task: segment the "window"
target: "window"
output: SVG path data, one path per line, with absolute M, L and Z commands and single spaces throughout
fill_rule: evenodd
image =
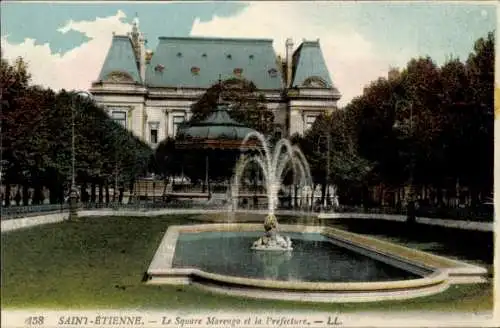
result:
M 316 88 L 326 88 L 327 86 L 327 85 L 324 80 L 318 77 L 314 76 L 306 79 L 303 84 L 305 87 Z
M 178 126 L 183 123 L 184 123 L 185 119 L 184 115 L 182 116 L 174 116 L 173 119 L 173 133 L 174 137 L 176 135 L 178 130 Z
M 191 69 L 191 73 L 194 75 L 198 75 L 200 70 L 200 68 L 198 67 L 193 66 Z
M 164 65 L 160 64 L 159 64 L 155 66 L 155 70 L 156 72 L 160 72 L 160 73 L 164 71 L 165 67 Z
M 149 123 L 150 135 L 150 142 L 153 144 L 157 144 L 158 142 L 158 136 L 159 126 L 159 122 L 151 122 Z
M 233 71 L 234 75 L 239 76 L 241 76 L 243 71 L 243 69 L 241 68 L 235 68 Z
M 316 119 L 316 116 L 306 116 L 305 123 L 305 130 L 309 130 L 313 125 Z
M 112 120 L 123 126 L 125 129 L 127 126 L 127 120 L 126 122 L 127 116 L 127 112 L 122 110 L 112 110 L 111 115 Z

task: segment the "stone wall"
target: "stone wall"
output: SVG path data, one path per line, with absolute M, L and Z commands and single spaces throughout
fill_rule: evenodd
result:
M 63 221 L 68 219 L 69 212 L 65 212 L 61 213 L 54 213 L 42 215 L 28 217 L 24 218 L 7 220 L 1 220 L 1 231 L 2 233 L 14 230 L 25 228 L 32 227 L 44 224 L 54 223 Z

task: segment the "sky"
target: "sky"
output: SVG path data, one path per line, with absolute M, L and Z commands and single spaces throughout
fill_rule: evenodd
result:
M 303 39 L 319 40 L 333 82 L 342 94 L 340 105 L 345 105 L 354 97 L 361 94 L 364 86 L 382 76 L 387 76 L 388 67 L 404 67 L 411 58 L 419 56 L 430 56 L 440 66 L 450 58 L 465 60 L 473 48 L 474 41 L 496 28 L 497 18 L 496 2 L 420 2 L 416 3 L 398 2 L 335 2 L 331 1 L 281 2 L 152 2 L 144 3 L 132 2 L 82 3 L 48 2 L 1 2 L 1 43 L 3 56 L 11 61 L 20 56 L 28 63 L 33 83 L 56 89 L 87 90 L 97 78 L 111 42 L 112 34 L 125 34 L 131 30 L 131 23 L 135 16 L 139 18 L 141 30 L 148 40 L 147 48 L 154 50 L 159 36 L 204 36 L 273 38 L 276 53 L 283 56 L 286 39 L 292 37 L 296 48 Z

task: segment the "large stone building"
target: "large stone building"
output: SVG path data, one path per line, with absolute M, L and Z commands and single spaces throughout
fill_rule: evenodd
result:
M 276 55 L 271 40 L 264 39 L 195 37 L 161 37 L 154 52 L 147 52 L 145 48 L 145 39 L 138 27 L 138 20 L 135 19 L 131 34 L 124 36 L 113 35 L 112 41 L 97 81 L 92 84 L 91 92 L 98 104 L 102 105 L 111 117 L 153 146 L 168 136 L 175 136 L 179 124 L 190 118 L 190 108 L 210 86 L 217 83 L 219 79 L 242 78 L 253 82 L 266 99 L 267 107 L 274 111 L 276 131 L 284 136 L 303 132 L 312 125 L 317 115 L 323 112 L 335 110 L 340 96 L 331 79 L 322 54 L 319 41 L 304 41 L 294 50 L 292 39 L 286 41 L 286 55 L 283 59 Z

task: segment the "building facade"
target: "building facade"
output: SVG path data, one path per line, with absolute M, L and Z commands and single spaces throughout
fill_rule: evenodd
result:
M 291 39 L 287 39 L 285 59 L 276 55 L 271 40 L 267 39 L 190 37 L 160 37 L 155 52 L 147 52 L 145 46 L 146 41 L 135 19 L 131 33 L 125 36 L 113 35 L 112 42 L 97 81 L 93 82 L 90 91 L 98 104 L 102 106 L 112 118 L 154 147 L 160 141 L 168 137 L 175 137 L 179 125 L 191 117 L 190 108 L 205 92 L 208 88 L 222 80 L 238 78 L 253 82 L 258 89 L 257 93 L 265 96 L 267 106 L 274 114 L 277 133 L 287 136 L 297 133 L 302 134 L 309 128 L 319 114 L 335 110 L 340 96 L 331 79 L 322 54 L 319 41 L 303 41 L 295 50 Z

